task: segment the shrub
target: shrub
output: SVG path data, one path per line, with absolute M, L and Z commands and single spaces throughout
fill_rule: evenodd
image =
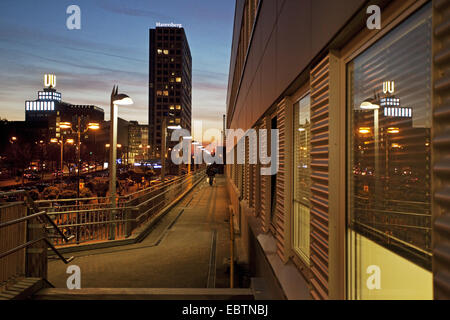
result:
M 46 200 L 53 200 L 57 199 L 60 193 L 60 190 L 56 187 L 51 186 L 46 188 L 43 191 L 43 198 Z

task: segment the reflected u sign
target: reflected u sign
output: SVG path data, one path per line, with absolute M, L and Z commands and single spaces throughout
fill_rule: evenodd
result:
M 44 79 L 44 86 L 48 88 L 51 87 L 53 87 L 53 89 L 56 85 L 56 76 L 52 74 L 45 74 Z
M 383 90 L 384 94 L 391 93 L 389 94 L 393 94 L 395 91 L 395 85 L 394 81 L 387 81 L 383 83 Z

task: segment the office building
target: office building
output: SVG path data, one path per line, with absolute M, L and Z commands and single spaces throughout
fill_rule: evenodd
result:
M 47 74 L 44 78 L 44 89 L 38 92 L 38 98 L 35 100 L 27 100 L 25 103 L 25 121 L 28 123 L 41 123 L 43 128 L 47 128 L 49 137 L 58 138 L 60 137 L 62 130 L 60 127 L 60 122 L 70 122 L 73 126 L 77 125 L 79 115 L 81 118 L 81 124 L 84 125 L 90 122 L 95 122 L 99 123 L 104 121 L 104 110 L 94 105 L 79 105 L 67 103 L 62 101 L 62 94 L 55 89 L 56 85 L 56 76 Z
M 159 24 L 155 29 L 150 29 L 149 64 L 149 144 L 151 148 L 152 157 L 159 158 L 161 154 L 163 131 L 164 118 L 168 128 L 179 126 L 184 129 L 191 131 L 191 125 L 192 115 L 191 111 L 192 93 L 192 60 L 189 46 L 185 31 L 180 25 L 173 26 L 173 24 L 167 25 Z M 171 130 L 168 130 L 167 141 L 167 149 L 175 144 L 170 141 L 170 134 Z
M 261 279 L 273 298 L 310 299 L 450 299 L 449 220 L 449 166 L 450 146 L 445 134 L 449 128 L 450 73 L 448 22 L 450 10 L 450 1 L 403 0 L 381 1 L 352 0 L 344 1 L 308 0 L 263 1 L 254 0 L 237 0 L 227 102 L 227 127 L 231 129 L 277 129 L 279 136 L 279 158 L 272 154 L 272 163 L 278 164 L 276 175 L 261 175 L 262 164 L 227 164 L 228 188 L 244 254 L 239 258 L 249 266 L 252 276 Z M 378 5 L 382 13 L 382 29 L 368 29 L 368 5 Z M 240 141 L 248 146 L 249 138 Z

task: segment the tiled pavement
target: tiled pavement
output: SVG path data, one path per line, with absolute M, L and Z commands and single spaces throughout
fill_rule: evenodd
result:
M 217 177 L 217 184 L 211 187 L 206 183 L 206 179 L 196 187 L 158 223 L 147 237 L 140 244 L 81 252 L 75 255 L 76 259 L 70 264 L 79 266 L 81 270 L 81 288 L 188 288 L 227 287 L 229 282 L 225 263 L 229 255 L 229 235 L 227 211 L 228 199 L 224 177 Z M 49 262 L 48 279 L 56 287 L 65 288 L 68 275 L 66 272 L 67 266 L 58 260 Z

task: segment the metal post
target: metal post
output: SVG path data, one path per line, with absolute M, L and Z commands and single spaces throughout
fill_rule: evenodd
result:
M 162 138 L 161 157 L 161 182 L 164 182 L 165 178 L 166 157 L 166 140 L 167 122 L 166 117 L 163 118 L 162 131 Z
M 63 154 L 64 150 L 63 149 L 64 143 L 64 139 L 62 135 L 61 136 L 61 142 L 60 140 L 61 146 L 61 172 L 63 172 Z
M 115 220 L 115 210 L 117 206 L 116 201 L 116 172 L 117 150 L 117 117 L 118 107 L 113 102 L 111 97 L 110 111 L 111 109 L 110 130 L 110 150 L 109 173 L 109 182 L 110 198 L 111 206 L 110 221 Z M 115 224 L 111 221 L 110 229 L 109 240 L 115 240 Z M 113 94 L 114 96 L 114 89 Z
M 80 196 L 80 181 L 81 161 L 81 118 L 79 114 L 78 117 L 78 127 L 77 131 L 78 139 L 77 158 L 78 159 L 77 172 L 77 183 L 78 181 L 77 190 L 77 197 L 79 200 Z

